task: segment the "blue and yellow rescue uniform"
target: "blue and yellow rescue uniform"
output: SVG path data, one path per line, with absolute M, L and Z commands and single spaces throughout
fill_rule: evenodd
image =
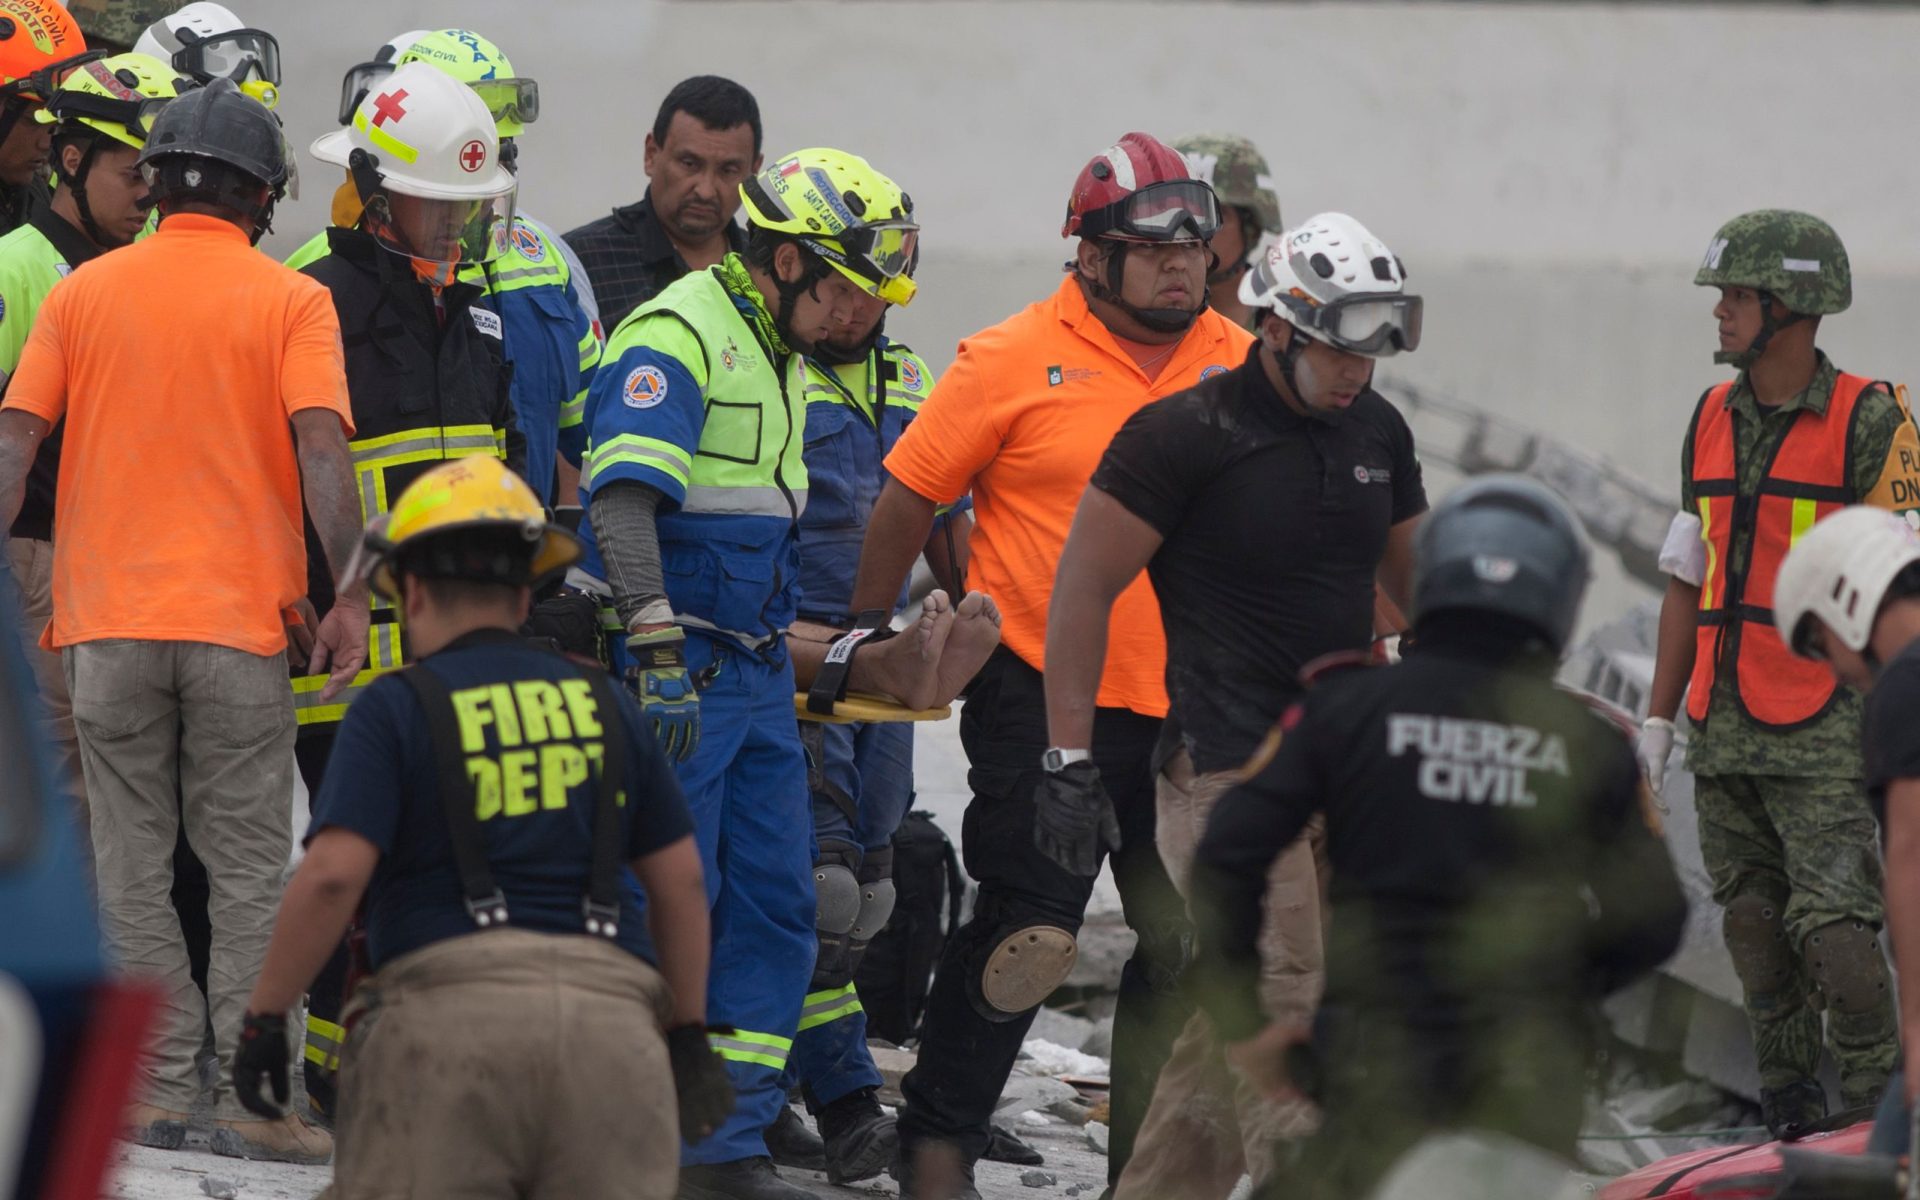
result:
M 687 634 L 686 666 L 701 683 L 701 738 L 677 772 L 694 818 L 713 909 L 714 952 L 708 1003 L 709 1019 L 737 1030 L 731 1038 L 713 1040 L 739 1093 L 734 1113 L 712 1137 L 682 1153 L 689 1165 L 731 1162 L 766 1155 L 762 1134 L 786 1100 L 778 1080 L 788 1061 L 815 955 L 814 899 L 805 760 L 793 722 L 793 673 L 782 636 L 795 616 L 799 567 L 796 528 L 808 496 L 800 423 L 806 364 L 781 341 L 743 262 L 731 254 L 717 268 L 685 276 L 633 312 L 614 333 L 586 404 L 589 447 L 581 484 L 587 497 L 614 482 L 640 483 L 661 493 L 657 524 L 667 598 Z M 586 574 L 607 576 L 590 541 Z
M 811 359 L 804 394 L 806 405 L 804 456 L 809 479 L 808 503 L 800 521 L 800 619 L 845 627 L 869 516 L 888 476 L 882 463 L 933 387 L 933 373 L 912 349 L 882 336 L 865 358 L 857 363 L 828 366 Z M 817 874 L 834 871 L 855 896 L 865 896 L 883 882 L 891 900 L 892 838 L 912 801 L 913 726 L 904 722 L 837 724 L 802 721 L 799 734 L 807 750 Z M 852 981 L 865 941 L 853 941 L 852 912 L 833 914 L 820 914 L 820 955 L 804 1003 L 789 1073 L 804 1087 L 809 1105 L 822 1106 L 882 1081 L 866 1045 L 866 1019 Z
M 616 688 L 621 735 L 610 740 L 599 705 L 579 667 L 504 630 L 485 630 L 467 635 L 421 661 L 452 693 L 489 866 L 515 928 L 565 934 L 581 933 L 591 854 L 596 768 L 611 740 L 624 748 L 621 865 L 663 848 L 692 831 L 686 803 L 635 701 Z M 338 751 L 315 801 L 307 840 L 328 827 L 342 827 L 373 842 L 382 855 L 367 892 L 365 915 L 369 964 L 375 969 L 434 942 L 478 931 L 465 905 L 448 824 L 442 808 L 436 748 L 425 709 L 401 676 L 377 680 L 340 725 Z M 626 872 L 616 944 L 651 964 L 654 960 L 640 888 Z
M 600 333 L 555 234 L 529 216 L 516 215 L 503 256 L 489 264 L 469 266 L 460 272 L 461 281 L 481 288 L 501 318 L 506 359 L 512 366 L 511 399 L 518 425 L 527 442 L 524 477 L 545 506 L 572 503 L 574 498 L 553 496 L 558 456 L 579 467 L 585 446 L 584 408 L 586 395 L 601 354 Z M 301 270 L 330 253 L 325 230 L 286 259 L 288 266 Z

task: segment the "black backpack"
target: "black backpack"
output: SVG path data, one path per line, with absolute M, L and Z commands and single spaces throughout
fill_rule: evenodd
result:
M 869 944 L 856 971 L 856 989 L 866 1016 L 869 1034 L 901 1046 L 917 1036 L 933 973 L 946 940 L 959 925 L 966 884 L 953 844 L 925 810 L 909 812 L 893 838 L 896 903 L 886 927 Z

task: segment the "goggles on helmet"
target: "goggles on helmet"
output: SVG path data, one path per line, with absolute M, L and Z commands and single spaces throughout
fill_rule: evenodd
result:
M 1213 188 L 1205 182 L 1188 179 L 1149 184 L 1112 204 L 1085 214 L 1080 221 L 1079 236 L 1155 242 L 1208 241 L 1217 233 L 1221 223 L 1219 203 Z
M 912 275 L 917 265 L 919 227 L 911 222 L 883 222 L 853 228 L 834 235 L 831 239 L 804 237 L 798 239 L 810 249 L 870 286 L 872 293 L 890 303 L 906 305 L 918 291 Z
M 109 57 L 110 52 L 104 49 L 83 52 L 43 67 L 27 75 L 11 80 L 0 86 L 0 100 L 22 98 L 44 103 L 74 71 L 88 63 Z
M 173 54 L 171 62 L 175 69 L 204 81 L 225 77 L 243 86 L 250 81 L 265 84 L 276 90 L 282 82 L 279 46 L 275 37 L 266 31 L 248 28 L 227 31 L 202 37 L 189 28 L 177 31 L 184 44 Z M 257 92 L 249 91 L 258 99 L 263 99 Z
M 496 124 L 511 121 L 524 125 L 536 122 L 540 111 L 538 83 L 530 78 L 506 78 L 474 81 L 468 85 L 481 97 Z M 354 114 L 373 88 L 397 68 L 391 61 L 371 61 L 359 64 L 350 69 L 343 78 L 338 120 L 341 125 L 351 125 Z
M 1282 293 L 1276 300 L 1285 307 L 1288 321 L 1342 350 L 1370 357 L 1385 357 L 1417 349 L 1421 335 L 1423 304 L 1421 297 L 1401 294 L 1345 296 L 1319 306 L 1297 295 Z
M 144 141 L 158 115 L 169 102 L 170 98 L 143 98 L 131 100 L 92 94 L 61 91 L 50 98 L 45 107 L 46 112 L 56 121 L 91 119 L 121 126 L 130 134 Z

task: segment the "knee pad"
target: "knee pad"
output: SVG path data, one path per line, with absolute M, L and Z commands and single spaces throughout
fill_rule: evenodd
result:
M 1789 983 L 1795 972 L 1795 960 L 1787 938 L 1783 916 L 1784 903 L 1771 898 L 1743 892 L 1725 906 L 1723 925 L 1724 938 L 1737 975 L 1748 994 L 1766 994 L 1778 991 Z
M 1859 920 L 1845 920 L 1824 925 L 1807 936 L 1802 948 L 1811 978 L 1832 1012 L 1842 1016 L 1868 1013 L 1887 1003 L 1889 992 L 1889 971 L 1874 928 Z
M 1002 931 L 982 942 L 975 952 L 974 976 L 977 992 L 975 1009 L 990 1021 L 1008 1022 L 1031 1011 L 1067 979 L 1077 959 L 1077 944 L 1074 934 L 1058 926 L 1035 923 Z
M 823 847 L 821 860 L 814 867 L 813 875 L 816 892 L 816 934 L 819 945 L 813 983 L 815 990 L 823 986 L 842 986 L 851 979 L 847 964 L 849 941 L 861 907 L 861 889 L 849 860 L 853 855 Z

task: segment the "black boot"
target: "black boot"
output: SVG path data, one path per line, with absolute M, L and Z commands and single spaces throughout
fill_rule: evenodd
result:
M 1784 1141 L 1794 1141 L 1809 1134 L 1827 1115 L 1827 1101 L 1823 1086 L 1815 1080 L 1802 1080 L 1781 1088 L 1762 1089 L 1760 1099 L 1763 1122 L 1775 1138 Z
M 916 1163 L 921 1161 L 914 1148 L 901 1145 L 887 1172 L 898 1182 L 901 1200 L 983 1200 L 975 1185 L 973 1164 L 959 1159 L 955 1150 L 950 1164 L 938 1162 L 944 1148 L 936 1143 L 923 1143 L 920 1148 L 929 1152 L 929 1157 L 934 1160 L 927 1172 L 929 1188 L 923 1192 Z
M 894 1119 L 884 1113 L 875 1098 L 875 1088 L 862 1088 L 820 1108 L 816 1117 L 825 1148 L 826 1171 L 829 1181 L 836 1184 L 846 1184 L 874 1177 L 886 1170 L 896 1153 L 898 1142 Z
M 996 1123 L 991 1125 L 988 1145 L 982 1156 L 984 1160 L 1025 1166 L 1038 1166 L 1044 1163 L 1044 1156 L 1005 1127 Z
M 721 1164 L 684 1165 L 680 1168 L 677 1200 L 814 1200 L 813 1193 L 795 1186 L 780 1178 L 771 1159 L 766 1157 L 755 1157 Z
M 816 1171 L 825 1170 L 827 1165 L 826 1153 L 822 1138 L 809 1129 L 803 1119 L 790 1107 L 783 1105 L 772 1125 L 764 1131 L 764 1138 L 773 1161 L 780 1166 Z

